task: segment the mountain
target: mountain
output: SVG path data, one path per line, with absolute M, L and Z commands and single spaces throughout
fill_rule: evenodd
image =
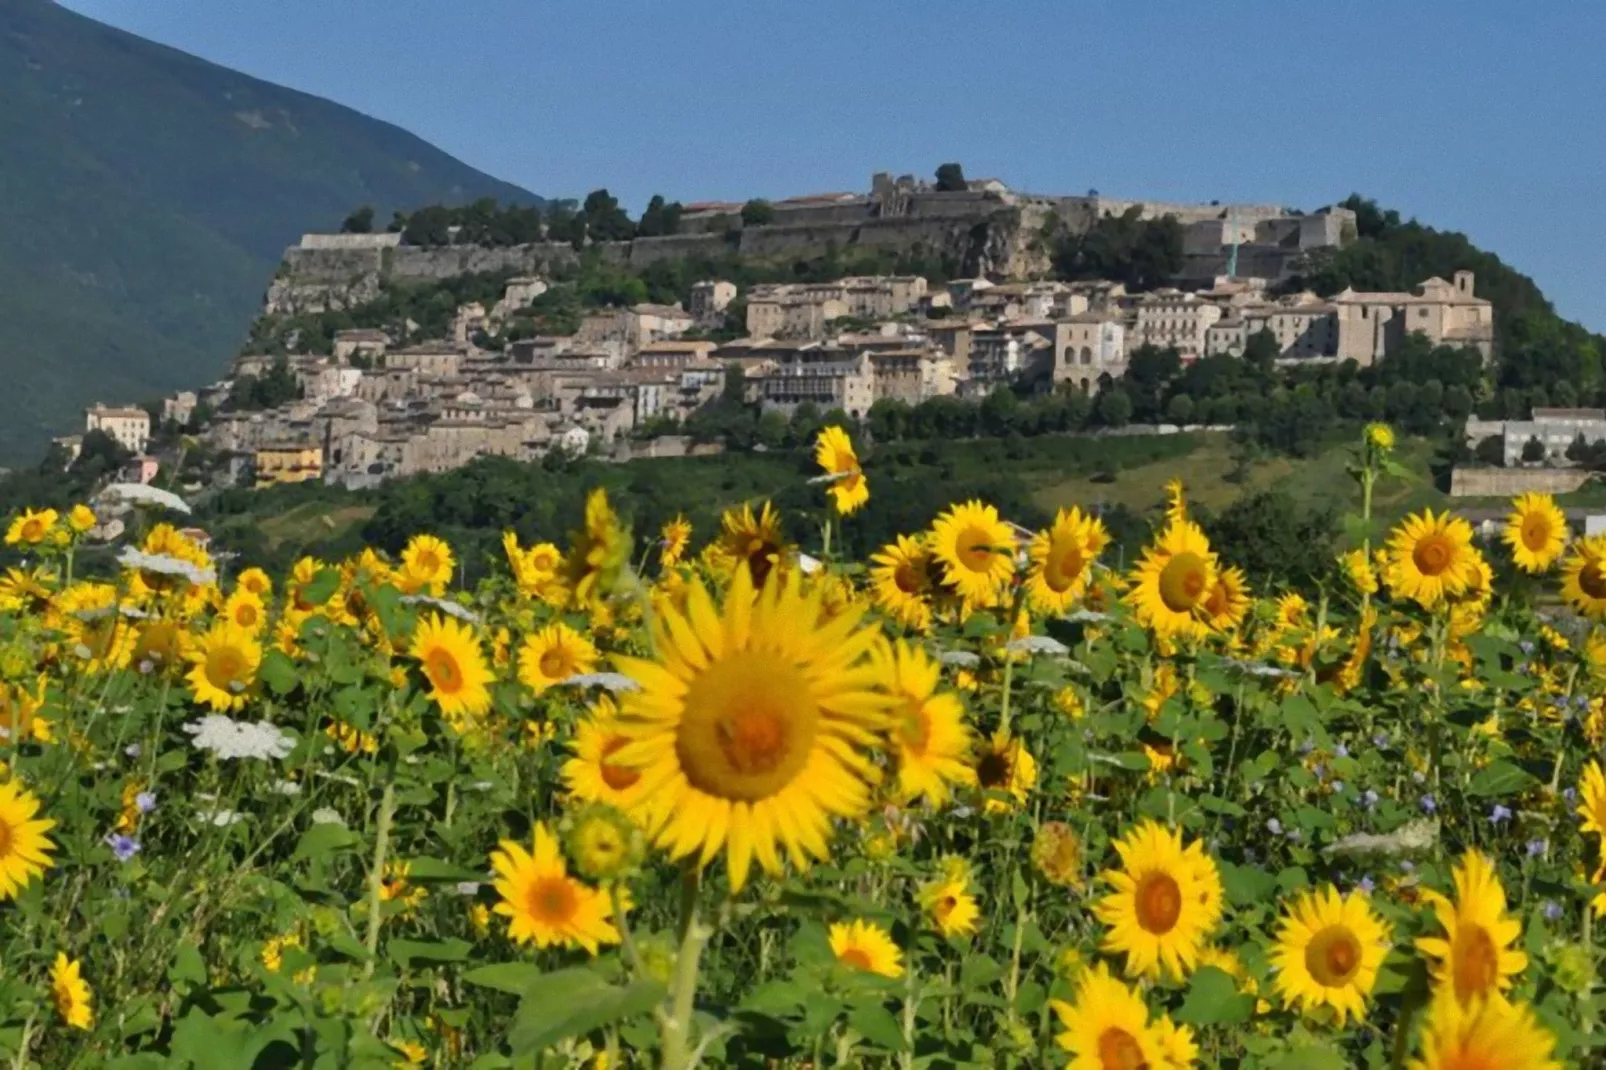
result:
M 481 173 L 399 128 L 320 98 L 264 82 L 88 19 L 46 0 L 0 0 L 0 297 L 0 464 L 38 458 L 46 436 L 80 429 L 80 408 L 96 400 L 134 401 L 217 379 L 237 350 L 284 249 L 306 230 L 333 230 L 353 207 L 369 203 L 385 221 L 392 209 L 493 197 L 505 202 L 541 203 L 529 192 Z

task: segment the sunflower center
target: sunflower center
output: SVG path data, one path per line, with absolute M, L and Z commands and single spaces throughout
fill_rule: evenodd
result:
M 41 520 L 34 518 L 25 522 L 20 533 L 21 539 L 28 542 L 36 542 L 42 540 L 45 533 L 45 527 Z
M 1149 1064 L 1146 1060 L 1142 1046 L 1136 1038 L 1126 1031 L 1117 1027 L 1111 1027 L 1101 1033 L 1098 1039 L 1098 1057 L 1101 1070 L 1147 1070 Z
M 414 562 L 417 571 L 427 574 L 433 574 L 439 570 L 441 564 L 439 556 L 432 550 L 425 549 L 420 551 L 414 558 Z
M 955 555 L 964 568 L 974 572 L 986 572 L 990 570 L 994 551 L 990 532 L 983 528 L 973 526 L 962 529 L 955 541 Z
M 905 748 L 916 756 L 924 756 L 930 741 L 931 723 L 923 702 L 910 697 L 900 725 L 900 737 Z
M 1009 754 L 1004 751 L 991 751 L 983 755 L 976 768 L 977 783 L 985 790 L 1007 789 L 1012 778 L 1012 763 Z
M 637 770 L 611 763 L 607 759 L 628 744 L 629 738 L 621 736 L 609 738 L 602 748 L 599 763 L 599 774 L 608 787 L 616 791 L 624 791 L 635 785 L 640 780 L 640 774 Z
M 242 651 L 230 644 L 216 648 L 208 652 L 205 664 L 205 671 L 209 684 L 222 691 L 229 691 L 245 676 L 246 660 Z
M 1341 926 L 1329 926 L 1316 934 L 1311 940 L 1305 952 L 1305 962 L 1308 970 L 1314 980 L 1325 987 L 1343 987 L 1349 984 L 1359 970 L 1362 958 L 1362 948 L 1357 938 L 1348 928 Z
M 462 670 L 457 660 L 450 651 L 438 647 L 429 651 L 424 660 L 425 670 L 434 688 L 442 693 L 453 694 L 462 689 L 464 682 Z
M 1148 932 L 1158 935 L 1166 934 L 1175 927 L 1182 913 L 1183 901 L 1182 893 L 1178 882 L 1167 873 L 1155 872 L 1146 875 L 1139 881 L 1135 891 L 1135 913 L 1139 925 Z
M 237 608 L 235 617 L 236 623 L 245 628 L 253 627 L 258 621 L 258 611 L 255 605 L 250 603 L 243 603 Z
M 13 847 L 15 840 L 15 835 L 12 824 L 7 820 L 0 818 L 0 859 L 11 859 Z
M 1521 540 L 1525 548 L 1536 553 L 1543 550 L 1550 541 L 1550 526 L 1548 521 L 1545 517 L 1538 515 L 1531 515 L 1522 522 L 1520 532 Z
M 1590 560 L 1580 571 L 1578 575 L 1578 584 L 1581 590 L 1592 599 L 1601 599 L 1606 598 L 1606 564 L 1600 561 Z
M 842 963 L 855 969 L 869 972 L 874 967 L 868 951 L 858 947 L 850 947 L 843 950 L 838 957 Z
M 1448 569 L 1455 555 L 1454 547 L 1446 535 L 1435 533 L 1426 536 L 1419 540 L 1412 551 L 1412 558 L 1417 570 L 1425 576 L 1434 577 L 1441 575 Z
M 1050 567 L 1044 569 L 1044 581 L 1055 594 L 1061 594 L 1070 589 L 1081 575 L 1085 566 L 1085 559 L 1080 546 L 1075 540 L 1070 540 L 1050 555 Z
M 543 551 L 532 554 L 529 560 L 532 568 L 539 572 L 553 572 L 556 567 L 556 560 L 549 551 Z
M 573 886 L 565 877 L 555 876 L 538 879 L 532 883 L 527 891 L 526 906 L 533 918 L 547 925 L 564 925 L 572 919 L 578 908 L 578 900 Z
M 899 564 L 893 572 L 893 581 L 898 590 L 907 595 L 916 595 L 922 590 L 922 573 L 910 563 L 905 562 Z
M 560 647 L 552 647 L 542 654 L 539 660 L 539 667 L 542 675 L 550 679 L 558 679 L 565 678 L 572 674 L 573 668 L 572 662 L 566 651 Z
M 1453 976 L 1457 998 L 1465 1001 L 1472 996 L 1493 993 L 1498 980 L 1498 951 L 1487 929 L 1482 925 L 1462 924 L 1454 939 Z
M 695 788 L 720 798 L 752 802 L 770 798 L 787 786 L 806 766 L 819 728 L 820 713 L 807 680 L 799 669 L 772 651 L 746 650 L 717 661 L 691 681 L 684 702 L 684 712 L 676 739 L 677 756 L 688 780 Z
M 1190 612 L 1197 606 L 1205 593 L 1208 580 L 1208 569 L 1205 560 L 1199 555 L 1190 551 L 1183 551 L 1172 556 L 1161 571 L 1158 582 L 1159 597 L 1169 610 L 1176 613 Z

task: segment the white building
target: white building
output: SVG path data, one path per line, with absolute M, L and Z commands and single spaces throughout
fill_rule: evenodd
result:
M 85 432 L 99 430 L 109 435 L 126 449 L 135 454 L 142 454 L 148 445 L 150 434 L 150 416 L 145 410 L 137 407 L 111 407 L 98 404 L 85 410 Z

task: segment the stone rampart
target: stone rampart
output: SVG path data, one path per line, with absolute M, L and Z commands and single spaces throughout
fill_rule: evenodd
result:
M 1456 466 L 1452 472 L 1450 495 L 1454 497 L 1494 497 L 1507 498 L 1528 492 L 1563 494 L 1579 490 L 1591 477 L 1593 473 L 1579 469 L 1478 467 Z

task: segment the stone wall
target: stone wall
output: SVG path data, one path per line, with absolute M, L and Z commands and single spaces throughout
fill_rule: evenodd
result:
M 1511 497 L 1528 492 L 1563 494 L 1579 490 L 1593 473 L 1577 469 L 1480 467 L 1456 466 L 1452 472 L 1450 495 L 1454 497 Z

